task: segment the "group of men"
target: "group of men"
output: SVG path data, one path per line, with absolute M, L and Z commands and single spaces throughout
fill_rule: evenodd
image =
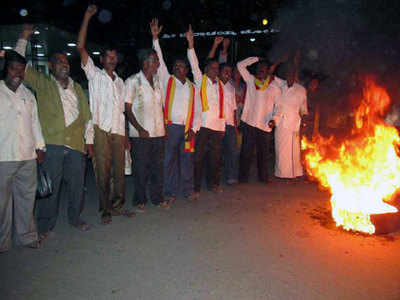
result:
M 0 252 L 7 251 L 11 244 L 11 233 L 14 228 L 14 238 L 18 244 L 35 248 L 40 247 L 40 241 L 51 235 L 55 227 L 59 211 L 61 190 L 68 200 L 68 218 L 71 225 L 82 231 L 88 230 L 89 226 L 80 216 L 83 209 L 83 200 L 86 154 L 93 160 L 99 198 L 100 222 L 105 225 L 112 224 L 112 215 L 134 216 L 135 212 L 124 208 L 125 198 L 124 175 L 126 155 L 133 155 L 136 212 L 145 212 L 147 199 L 154 205 L 167 210 L 181 192 L 186 199 L 193 200 L 199 198 L 203 177 L 203 168 L 207 169 L 206 183 L 209 190 L 220 194 L 222 156 L 227 185 L 248 181 L 253 152 L 257 148 L 258 180 L 268 182 L 268 151 L 272 130 L 275 126 L 276 154 L 275 176 L 293 178 L 303 175 L 300 160 L 299 130 L 301 115 L 307 112 L 306 90 L 296 82 L 296 66 L 288 68 L 285 81 L 273 75 L 277 64 L 272 66 L 256 57 L 250 57 L 233 66 L 225 62 L 220 64 L 221 57 L 226 56 L 229 40 L 217 37 L 201 71 L 194 47 L 194 35 L 190 25 L 186 35 L 188 65 L 184 56 L 173 61 L 171 74 L 164 60 L 158 37 L 162 29 L 154 18 L 150 25 L 154 48 L 143 49 L 138 52 L 140 72 L 131 76 L 124 82 L 115 71 L 118 61 L 117 49 L 105 48 L 100 57 L 101 69 L 96 66 L 84 47 L 90 18 L 98 12 L 96 6 L 90 5 L 85 13 L 78 36 L 77 48 L 89 85 L 89 101 L 80 85 L 69 77 L 70 66 L 66 54 L 54 53 L 49 60 L 50 76 L 39 72 L 27 65 L 24 58 L 27 42 L 33 31 L 33 26 L 25 26 L 14 52 L 6 53 L 5 79 L 0 82 L 0 122 L 0 140 L 4 146 L 0 154 Z M 37 201 L 37 232 L 33 215 L 36 184 L 36 158 L 50 177 L 53 185 L 53 195 Z M 243 134 L 239 160 L 237 141 L 238 126 Z M 215 59 L 215 51 L 222 42 L 223 48 L 220 59 Z M 246 67 L 257 62 L 255 75 L 250 74 Z M 23 79 L 35 91 L 36 97 L 22 84 Z M 242 111 L 240 125 L 237 110 L 241 105 Z M 193 82 L 186 77 L 191 67 Z M 240 84 L 240 74 L 246 85 Z

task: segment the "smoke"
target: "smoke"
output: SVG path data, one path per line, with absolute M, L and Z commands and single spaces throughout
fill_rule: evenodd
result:
M 353 0 L 349 1 L 341 0 L 328 0 L 324 1 L 314 0 L 303 1 L 297 0 L 294 4 L 286 6 L 280 10 L 277 18 L 272 27 L 277 28 L 281 31 L 277 40 L 270 52 L 271 59 L 275 60 L 285 52 L 292 53 L 297 50 L 301 50 L 301 68 L 325 74 L 339 80 L 344 80 L 354 73 L 364 73 L 385 74 L 398 61 L 397 42 L 398 37 L 394 38 L 390 35 L 390 29 L 385 26 L 380 26 L 384 16 L 374 19 L 373 7 L 368 6 L 370 1 Z
M 310 77 L 304 75 L 315 73 L 324 75 L 327 79 L 321 83 L 317 93 L 310 93 L 308 99 L 312 110 L 313 103 L 319 103 L 321 110 L 321 122 L 331 128 L 348 128 L 352 113 L 361 98 L 363 85 L 362 78 L 366 75 L 372 75 L 376 78 L 378 83 L 386 88 L 394 104 L 400 105 L 400 90 L 398 79 L 400 75 L 399 36 L 400 29 L 397 21 L 400 5 L 391 1 L 373 0 L 297 0 L 279 10 L 278 15 L 271 27 L 281 30 L 276 40 L 269 52 L 270 60 L 275 61 L 285 53 L 294 54 L 297 49 L 301 51 L 299 72 L 301 81 L 306 84 Z

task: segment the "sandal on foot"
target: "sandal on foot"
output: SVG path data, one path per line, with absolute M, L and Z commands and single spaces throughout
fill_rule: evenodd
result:
M 142 213 L 144 213 L 146 211 L 145 206 L 144 204 L 141 204 L 137 205 L 136 211 Z
M 83 232 L 87 231 L 91 228 L 90 227 L 85 221 L 81 221 L 80 223 L 73 225 L 72 226 Z
M 48 236 L 50 234 L 46 233 L 40 233 L 39 236 L 40 241 L 41 240 L 45 240 Z
M 41 242 L 40 240 L 36 240 L 36 241 L 30 243 L 26 245 L 23 246 L 26 247 L 33 249 L 39 249 L 41 246 Z
M 7 247 L 4 247 L 0 248 L 0 253 L 5 253 L 10 250 L 9 249 L 8 247 Z
M 111 215 L 103 215 L 101 218 L 101 224 L 104 225 L 108 225 L 112 224 L 112 219 Z
M 174 196 L 167 196 L 164 198 L 167 203 L 170 204 L 174 203 L 176 201 L 176 197 Z
M 195 192 L 187 196 L 185 196 L 185 199 L 190 201 L 194 201 L 198 199 L 200 195 L 200 192 Z
M 169 210 L 170 208 L 170 206 L 167 201 L 164 201 L 160 202 L 158 206 L 166 210 Z
M 112 215 L 115 216 L 121 216 L 131 217 L 135 216 L 135 212 L 120 207 L 118 208 L 113 208 L 112 211 Z

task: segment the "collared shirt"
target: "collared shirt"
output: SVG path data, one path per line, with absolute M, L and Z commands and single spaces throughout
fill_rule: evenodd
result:
M 78 118 L 79 114 L 78 99 L 76 95 L 72 79 L 70 77 L 68 84 L 67 89 L 64 89 L 52 75 L 51 79 L 55 81 L 59 90 L 61 102 L 62 102 L 65 122 L 66 127 Z M 94 140 L 94 134 L 93 123 L 91 119 L 85 124 L 85 144 L 93 144 Z M 26 46 L 28 41 L 24 39 L 18 39 L 15 49 L 16 52 L 25 57 Z M 28 68 L 28 65 L 25 67 Z
M 228 81 L 224 86 L 224 93 L 225 113 L 225 119 L 226 125 L 236 126 L 235 125 L 235 117 L 234 117 L 236 109 L 237 109 L 235 93 L 235 89 L 231 82 Z
M 173 124 L 185 125 L 187 117 L 187 112 L 190 99 L 190 91 L 191 87 L 187 82 L 183 83 L 173 75 L 169 73 L 163 58 L 162 51 L 158 39 L 153 41 L 153 47 L 157 54 L 160 62 L 160 66 L 158 70 L 158 75 L 160 79 L 162 85 L 163 95 L 163 104 L 165 105 L 168 83 L 171 76 L 175 78 L 176 85 L 175 88 L 175 95 L 173 100 L 173 104 L 171 112 L 171 120 Z M 193 131 L 196 132 L 199 130 L 201 121 L 200 117 L 201 113 L 201 100 L 199 96 L 197 87 L 194 84 L 195 88 L 195 105 L 193 123 Z
M 64 88 L 52 75 L 52 79 L 56 82 L 59 92 L 62 103 L 64 114 L 65 121 L 65 125 L 66 127 L 70 125 L 78 118 L 79 114 L 79 110 L 78 103 L 73 86 L 73 82 L 71 78 L 68 78 L 68 84 L 67 88 Z
M 153 76 L 153 88 L 141 70 L 140 72 L 131 76 L 125 81 L 126 91 L 125 103 L 129 103 L 132 104 L 132 112 L 139 124 L 148 132 L 150 137 L 161 137 L 165 135 L 162 99 L 162 91 L 160 82 L 158 76 Z M 139 137 L 138 131 L 134 128 L 132 124 L 129 124 L 129 136 L 134 137 Z
M 247 85 L 246 97 L 241 119 L 243 121 L 249 125 L 260 129 L 264 131 L 270 132 L 272 129 L 268 126 L 268 122 L 272 119 L 274 106 L 281 93 L 278 81 L 273 80 L 265 90 L 256 90 L 254 80 L 255 77 L 249 73 L 246 67 L 258 61 L 258 57 L 250 57 L 236 64 L 240 73 Z
M 282 92 L 281 96 L 277 99 L 276 108 L 274 114 L 274 118 L 277 127 L 285 128 L 294 131 L 294 132 L 299 131 L 300 127 L 301 120 L 301 116 L 308 113 L 307 104 L 307 94 L 306 90 L 301 84 L 295 83 L 289 88 L 286 82 L 281 86 Z
M 31 160 L 36 158 L 36 149 L 44 148 L 45 146 L 40 124 L 38 117 L 36 100 L 34 96 L 26 87 L 21 84 L 14 93 L 7 87 L 4 81 L 0 81 L 0 161 L 16 161 Z
M 220 107 L 219 90 L 219 86 L 218 82 L 213 83 L 207 76 L 207 98 L 208 102 L 209 110 L 201 113 L 201 126 L 217 131 L 225 131 L 225 118 L 220 118 Z M 198 89 L 201 90 L 202 78 L 202 72 L 201 72 L 196 54 L 193 48 L 192 49 L 188 49 L 187 53 L 188 57 L 191 67 L 195 83 Z M 226 105 L 224 100 L 224 112 L 226 112 Z
M 62 104 L 64 113 L 65 125 L 66 127 L 70 125 L 78 118 L 79 114 L 79 108 L 78 99 L 75 92 L 73 85 L 73 80 L 69 77 L 67 89 L 65 88 L 52 76 L 50 77 L 56 82 L 59 92 L 60 97 Z M 93 144 L 94 140 L 94 134 L 93 123 L 91 119 L 86 125 L 85 136 L 86 144 Z
M 89 91 L 90 107 L 94 124 L 104 131 L 113 133 L 124 136 L 125 134 L 125 121 L 124 108 L 125 86 L 123 80 L 114 72 L 115 79 L 114 80 L 108 75 L 106 71 L 95 66 L 92 59 L 89 56 L 85 67 L 82 63 L 81 67 L 85 72 L 88 79 Z

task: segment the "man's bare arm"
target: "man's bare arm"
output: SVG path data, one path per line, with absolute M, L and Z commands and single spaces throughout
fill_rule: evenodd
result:
M 87 51 L 85 47 L 86 42 L 87 30 L 89 22 L 91 18 L 97 11 L 97 7 L 94 5 L 89 5 L 84 15 L 80 30 L 78 35 L 77 48 L 78 51 L 80 55 L 82 64 L 86 66 L 88 59 L 88 55 Z
M 149 137 L 149 133 L 137 122 L 136 118 L 132 112 L 132 104 L 130 103 L 125 103 L 125 113 L 127 117 L 128 120 L 138 132 L 139 133 L 139 137 L 143 138 L 147 138 Z
M 225 37 L 222 43 L 222 49 L 219 55 L 219 63 L 226 63 L 228 60 L 228 51 L 230 44 L 230 39 Z
M 211 48 L 209 53 L 208 56 L 209 59 L 213 59 L 215 56 L 216 51 L 219 45 L 224 39 L 224 38 L 220 36 L 216 36 L 213 43 L 212 48 Z

